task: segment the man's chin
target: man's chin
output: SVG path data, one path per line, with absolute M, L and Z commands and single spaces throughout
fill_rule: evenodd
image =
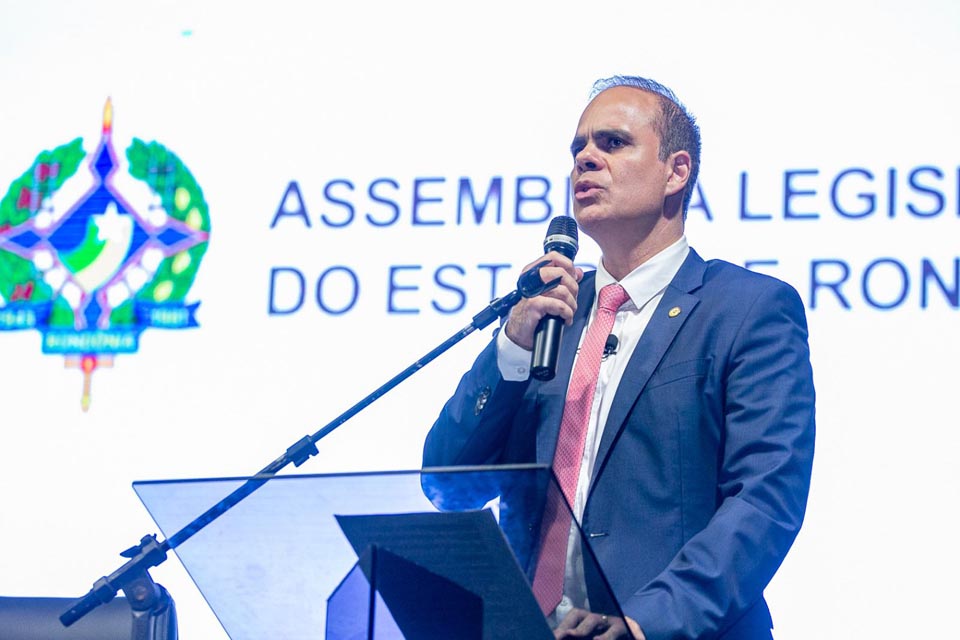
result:
M 599 228 L 608 217 L 606 211 L 598 204 L 579 207 L 574 207 L 573 216 L 576 219 L 578 226 L 582 232 L 592 237 L 591 230 Z

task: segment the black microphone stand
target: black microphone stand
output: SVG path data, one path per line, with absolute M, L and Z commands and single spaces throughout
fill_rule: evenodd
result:
M 305 436 L 290 447 L 279 457 L 205 512 L 164 541 L 158 541 L 155 535 L 144 536 L 138 544 L 122 552 L 121 556 L 130 559 L 111 574 L 96 581 L 90 591 L 59 617 L 63 626 L 70 626 L 100 605 L 111 601 L 121 589 L 135 611 L 165 606 L 169 596 L 153 580 L 147 571 L 165 561 L 167 552 L 176 548 L 253 493 L 291 463 L 298 467 L 318 453 L 316 443 L 385 394 L 476 330 L 485 328 L 496 319 L 505 316 L 523 297 L 531 298 L 555 287 L 560 281 L 559 277 L 545 284 L 538 271 L 550 261 L 542 261 L 522 274 L 518 280 L 517 289 L 503 297 L 495 299 L 466 326 L 312 435 Z

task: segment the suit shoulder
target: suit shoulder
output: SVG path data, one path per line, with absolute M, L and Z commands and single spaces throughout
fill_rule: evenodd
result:
M 761 299 L 770 301 L 775 300 L 799 311 L 805 307 L 799 294 L 792 285 L 772 276 L 750 270 L 723 260 L 714 259 L 706 261 L 701 294 L 705 296 L 712 294 L 728 299 L 740 300 L 740 304 L 749 304 Z
M 769 275 L 753 271 L 738 265 L 719 259 L 712 259 L 705 262 L 706 267 L 704 275 L 704 283 L 737 285 L 750 287 L 757 290 L 784 289 L 791 291 L 796 295 L 796 290 L 788 283 Z

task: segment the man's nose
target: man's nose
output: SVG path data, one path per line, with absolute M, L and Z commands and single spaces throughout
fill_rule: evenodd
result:
M 597 170 L 600 166 L 600 162 L 596 147 L 591 143 L 580 150 L 575 157 L 575 166 L 577 170 L 581 172 Z

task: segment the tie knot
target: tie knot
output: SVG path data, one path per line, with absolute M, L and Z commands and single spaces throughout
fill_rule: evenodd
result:
M 624 288 L 620 284 L 614 283 L 603 287 L 599 292 L 598 301 L 598 308 L 614 311 L 618 310 L 623 304 L 629 300 L 629 296 Z

